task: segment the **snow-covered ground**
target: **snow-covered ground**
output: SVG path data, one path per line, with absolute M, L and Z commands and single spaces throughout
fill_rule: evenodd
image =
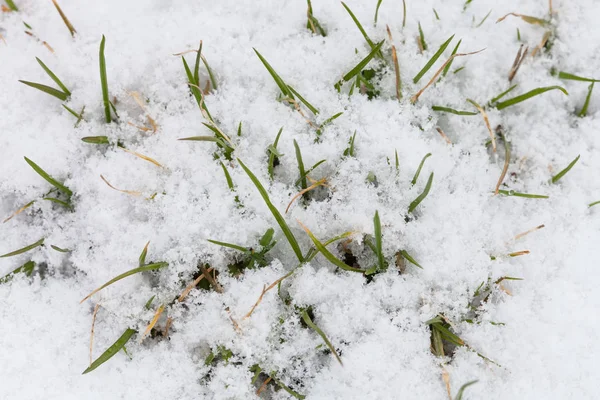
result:
M 333 85 L 372 50 L 347 12 L 338 1 L 312 0 L 313 13 L 327 32 L 326 38 L 307 30 L 307 4 L 302 0 L 238 1 L 59 1 L 62 9 L 77 31 L 73 38 L 51 1 L 14 0 L 19 11 L 0 14 L 0 220 L 36 199 L 29 208 L 0 225 L 0 255 L 44 239 L 44 244 L 19 255 L 0 258 L 0 277 L 31 260 L 38 265 L 31 277 L 19 273 L 0 285 L 0 399 L 293 399 L 278 383 L 309 399 L 446 399 L 468 381 L 479 381 L 465 389 L 463 399 L 596 399 L 599 325 L 600 209 L 587 205 L 600 199 L 600 118 L 597 88 L 585 118 L 576 117 L 585 100 L 589 83 L 560 79 L 552 70 L 600 79 L 600 2 L 554 0 L 551 24 L 531 24 L 516 16 L 496 21 L 509 12 L 550 20 L 549 5 L 545 0 L 470 1 L 406 0 L 406 24 L 401 0 L 382 0 L 376 26 L 373 21 L 377 1 L 346 1 L 375 44 L 383 40 L 381 67 L 378 97 L 371 99 L 346 85 L 339 94 Z M 338 258 L 342 258 L 342 244 L 357 257 L 355 268 L 368 269 L 379 262 L 365 241 L 374 241 L 374 214 L 379 213 L 386 270 L 369 277 L 337 268 L 320 254 L 266 293 L 250 317 L 245 318 L 264 288 L 298 266 L 298 258 L 237 157 L 259 178 L 306 254 L 313 243 L 298 221 L 323 242 L 350 230 L 353 235 L 327 247 Z M 570 95 L 552 90 L 506 109 L 485 108 L 493 132 L 499 124 L 512 152 L 501 190 L 547 195 L 547 200 L 493 194 L 505 161 L 504 142 L 499 138 L 495 155 L 486 143 L 490 136 L 482 115 L 455 115 L 431 110 L 433 105 L 478 112 L 466 98 L 485 106 L 490 99 L 509 88 L 508 75 L 521 42 L 530 50 L 511 84 L 519 84 L 504 100 L 540 87 L 562 86 Z M 204 98 L 215 122 L 236 147 L 228 161 L 213 142 L 177 141 L 190 136 L 213 136 L 189 88 L 180 53 L 198 48 L 198 42 L 219 86 Z M 211 239 L 259 249 L 258 241 L 268 228 L 275 229 L 276 246 L 266 254 L 266 265 L 232 277 L 227 266 L 241 259 L 240 252 L 207 242 Z M 441 314 L 465 344 L 441 357 L 433 355 L 429 320 Z M 72 92 L 65 105 L 84 114 L 79 126 L 58 99 L 18 82 L 24 80 L 55 86 L 34 58 L 39 57 Z M 278 98 L 280 90 L 252 48 L 258 51 L 282 78 L 321 112 L 316 116 L 301 103 L 302 114 Z M 294 139 L 301 150 L 306 169 L 325 159 L 309 176 L 327 183 L 284 211 L 299 189 Z M 71 190 L 73 210 L 42 199 L 52 187 L 27 164 L 26 156 Z M 117 122 L 106 124 L 100 80 L 99 45 L 104 34 L 109 94 L 120 117 Z M 169 262 L 167 267 L 126 277 L 79 303 L 90 292 L 121 273 L 137 267 L 139 254 L 149 240 L 147 262 Z M 97 304 L 91 358 L 96 359 L 129 328 L 137 330 L 122 350 L 89 374 L 92 317 Z M 221 291 L 194 288 L 182 302 L 174 301 L 199 274 L 199 264 L 216 269 Z M 449 57 L 460 38 L 459 53 L 485 51 L 455 59 L 447 75 L 425 91 L 414 105 L 410 100 Z M 340 354 L 341 366 L 317 332 L 304 324 L 301 311 L 311 306 L 313 320 Z M 270 181 L 267 150 L 282 126 L 279 162 Z M 412 79 L 452 34 L 452 43 L 418 83 Z M 391 45 L 396 47 L 402 81 L 402 100 L 397 100 Z M 435 173 L 429 194 L 411 214 L 408 206 L 423 192 L 431 172 Z M 490 282 L 487 299 L 471 303 L 481 282 Z M 577 164 L 555 184 L 548 181 L 580 154 Z M 161 305 L 165 307 L 151 335 L 141 336 Z M 405 261 L 397 266 L 397 252 L 405 249 L 423 268 Z M 340 111 L 344 113 L 323 129 L 319 141 L 314 127 Z M 549 48 L 530 54 L 547 32 L 553 32 Z M 81 137 L 107 136 L 112 145 L 85 143 Z M 128 150 L 156 159 L 160 167 L 114 145 L 118 140 Z M 410 183 L 425 154 L 430 153 L 415 186 Z M 418 51 L 419 21 L 429 49 Z M 236 188 L 231 192 L 219 161 L 224 163 Z M 354 156 L 343 154 L 355 131 Z M 203 88 L 209 77 L 202 62 L 199 77 Z M 251 368 L 257 365 L 264 371 L 255 381 Z M 195 52 L 183 54 L 193 70 Z

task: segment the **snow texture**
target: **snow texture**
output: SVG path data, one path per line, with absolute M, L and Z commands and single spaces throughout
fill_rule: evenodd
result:
M 20 273 L 0 286 L 0 381 L 0 399 L 286 399 L 292 396 L 271 382 L 257 395 L 266 374 L 253 383 L 253 364 L 308 399 L 448 399 L 445 374 L 453 397 L 465 382 L 479 381 L 465 390 L 464 399 L 595 399 L 600 328 L 594 316 L 599 308 L 600 210 L 587 204 L 600 199 L 600 118 L 597 92 L 592 95 L 587 117 L 576 117 L 586 97 L 588 83 L 559 79 L 554 70 L 600 79 L 600 2 L 554 0 L 551 24 L 540 26 L 512 16 L 497 24 L 495 20 L 510 12 L 550 19 L 547 0 L 406 1 L 406 26 L 402 27 L 402 0 L 383 0 L 376 26 L 373 22 L 376 1 L 346 1 L 373 41 L 386 40 L 381 50 L 387 60 L 377 85 L 381 95 L 370 100 L 357 90 L 349 97 L 349 82 L 338 94 L 333 85 L 371 50 L 340 2 L 313 0 L 313 13 L 327 31 L 326 38 L 308 31 L 304 0 L 237 1 L 59 1 L 61 7 L 77 31 L 73 39 L 51 1 L 15 0 L 20 11 L 0 13 L 0 213 L 3 219 L 34 199 L 33 205 L 0 226 L 0 255 L 46 238 L 43 246 L 16 256 L 0 258 L 0 277 L 31 260 L 39 265 L 30 278 Z M 309 177 L 328 181 L 305 201 L 296 201 L 284 216 L 305 254 L 312 244 L 297 219 L 323 241 L 349 231 L 354 232 L 346 244 L 363 270 L 377 263 L 364 238 L 373 240 L 375 211 L 380 215 L 387 270 L 368 279 L 360 273 L 341 271 L 320 255 L 299 268 L 277 288 L 268 291 L 252 315 L 245 318 L 264 288 L 298 266 L 298 260 L 278 224 L 236 158 L 241 159 L 266 187 L 273 203 L 282 213 L 299 188 L 294 140 L 299 144 L 307 168 L 325 158 Z M 504 163 L 504 145 L 500 139 L 496 155 L 486 143 L 490 136 L 481 115 L 462 116 L 432 111 L 432 105 L 476 111 L 466 98 L 483 105 L 510 86 L 507 77 L 518 48 L 517 29 L 531 53 L 550 29 L 552 47 L 526 57 L 512 84 L 519 84 L 505 99 L 538 87 L 558 85 L 568 89 L 569 96 L 553 90 L 501 111 L 486 107 L 492 130 L 501 125 L 513 151 L 502 189 L 550 196 L 543 200 L 493 194 Z M 236 146 L 231 162 L 222 157 L 236 187 L 229 190 L 212 142 L 177 141 L 183 137 L 212 135 L 190 91 L 180 56 L 174 54 L 198 48 L 198 41 L 219 85 L 204 99 L 214 119 Z M 272 226 L 278 244 L 266 255 L 268 265 L 232 277 L 227 266 L 241 259 L 239 252 L 208 242 L 207 238 L 257 248 L 260 237 Z M 34 59 L 38 56 L 73 92 L 65 104 L 78 112 L 85 105 L 84 120 L 75 128 L 75 119 L 57 99 L 20 83 L 18 79 L 54 85 Z M 453 329 L 467 344 L 442 358 L 432 355 L 428 320 L 442 314 Z M 321 111 L 316 117 L 302 104 L 304 116 L 278 98 L 280 91 L 252 48 L 259 51 L 284 80 Z M 89 374 L 80 374 L 88 367 L 92 313 L 100 303 L 94 329 L 93 358 L 103 353 L 128 327 L 138 331 L 122 351 Z M 41 198 L 52 188 L 22 158 L 28 157 L 73 191 L 73 212 Z M 119 115 L 118 123 L 105 124 L 97 52 L 104 34 L 109 92 Z M 92 290 L 138 264 L 138 255 L 149 240 L 147 261 L 166 261 L 169 267 L 129 276 L 79 303 Z M 173 301 L 198 274 L 199 263 L 215 268 L 223 292 L 195 288 L 183 302 Z M 412 104 L 409 99 L 431 79 L 461 38 L 460 52 L 485 51 L 455 59 L 449 73 Z M 299 310 L 311 306 L 314 323 L 324 332 L 342 358 L 341 366 L 315 331 L 304 326 Z M 281 126 L 280 158 L 271 183 L 267 171 L 268 149 Z M 89 144 L 80 138 L 98 135 L 159 161 L 161 168 L 114 145 Z M 417 84 L 412 79 L 447 38 L 455 36 L 443 55 Z M 479 285 L 490 280 L 492 293 L 474 312 L 468 308 Z M 397 49 L 402 79 L 402 101 L 396 99 L 391 44 Z M 424 269 L 405 262 L 403 274 L 397 270 L 395 254 L 406 249 Z M 433 171 L 432 190 L 412 214 L 407 207 L 423 190 Z M 166 305 L 153 333 L 139 340 L 160 304 Z M 339 111 L 344 114 L 324 128 L 319 140 L 307 118 L 318 125 Z M 579 155 L 579 162 L 555 185 L 548 181 Z M 429 48 L 421 53 L 416 45 L 419 21 Z M 355 131 L 355 157 L 342 155 Z M 204 363 L 211 352 L 230 351 L 232 355 Z M 416 185 L 410 183 L 421 160 L 429 152 Z M 156 121 L 157 131 L 141 131 L 136 126 L 150 126 L 147 114 Z M 115 191 L 100 176 L 119 189 L 141 192 L 138 196 Z M 134 102 L 130 92 L 138 92 L 146 111 Z M 341 259 L 341 241 L 328 248 Z M 201 62 L 200 79 L 203 87 L 209 76 Z M 542 228 L 515 240 L 516 235 L 543 224 Z M 167 338 L 155 333 L 165 331 L 168 316 L 172 321 Z M 35 37 L 24 33 L 23 21 L 30 25 Z M 193 69 L 195 53 L 184 54 Z M 492 284 L 505 276 L 523 278 Z M 439 126 L 452 145 L 436 131 Z M 527 249 L 530 254 L 507 256 Z M 51 245 L 71 251 L 56 252 Z

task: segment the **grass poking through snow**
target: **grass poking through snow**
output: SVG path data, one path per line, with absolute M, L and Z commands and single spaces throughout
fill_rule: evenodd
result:
M 580 157 L 580 155 L 578 155 L 567 167 L 562 170 L 557 174 L 551 178 L 551 183 L 556 183 L 566 174 L 567 174 L 578 161 Z

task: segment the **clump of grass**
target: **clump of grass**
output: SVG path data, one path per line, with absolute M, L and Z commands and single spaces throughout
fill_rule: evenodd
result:
M 424 190 L 414 201 L 410 203 L 408 210 L 409 213 L 413 212 L 420 203 L 425 199 L 429 192 L 431 188 L 433 179 L 434 173 L 432 172 L 429 177 Z
M 554 184 L 558 182 L 565 174 L 567 174 L 578 161 L 580 157 L 580 155 L 578 155 L 567 167 L 562 170 L 557 174 L 551 178 L 550 182 Z
M 537 88 L 523 94 L 507 100 L 500 102 L 495 102 L 495 107 L 499 110 L 515 105 L 531 98 L 551 90 L 558 90 L 568 96 L 568 92 L 563 88 L 559 86 L 550 86 L 548 87 L 543 87 Z
M 307 7 L 308 5 L 307 12 L 307 29 L 314 33 L 325 37 L 327 34 L 325 30 L 320 23 L 316 17 L 314 16 L 312 7 L 311 0 L 307 0 Z
M 358 19 L 356 17 L 348 6 L 343 2 L 341 3 L 348 13 L 352 19 L 363 36 L 365 40 L 371 49 L 371 50 L 375 50 L 376 46 L 376 45 L 371 39 L 368 35 Z M 374 55 L 383 60 L 384 58 L 380 50 L 381 49 L 377 49 Z
M 353 68 L 340 79 L 333 87 L 339 92 L 340 92 L 342 85 L 347 82 L 356 77 L 356 83 L 352 86 L 350 94 L 351 94 L 355 86 L 360 88 L 362 83 L 364 85 L 374 94 L 375 94 L 374 88 L 370 82 L 369 82 L 373 77 L 370 72 L 366 78 L 363 73 L 362 74 L 363 70 L 379 51 L 384 42 L 382 41 L 375 45 L 375 46 L 368 55 L 364 58 Z
M 348 147 L 344 150 L 343 155 L 343 156 L 348 157 L 355 157 L 355 146 L 356 130 L 353 135 L 350 138 L 348 142 Z
M 36 56 L 36 60 L 49 77 L 59 86 L 60 90 L 49 86 L 38 83 L 28 81 L 20 80 L 18 81 L 28 86 L 32 87 L 50 95 L 57 98 L 62 101 L 66 101 L 71 95 L 71 93 L 68 89 L 58 77 L 38 58 Z
M 299 261 L 302 263 L 304 259 L 301 249 L 294 235 L 281 214 L 272 203 L 267 192 L 256 176 L 248 169 L 242 161 L 238 159 L 239 164 L 240 164 L 253 183 L 256 187 L 264 201 L 276 220 L 282 230 Z
M 86 374 L 94 370 L 107 361 L 115 355 L 122 349 L 124 349 L 126 344 L 137 331 L 133 329 L 128 328 L 119 338 L 86 369 L 82 374 Z
M 261 268 L 268 265 L 266 254 L 275 246 L 276 242 L 273 238 L 274 232 L 273 228 L 269 228 L 261 238 L 258 243 L 261 247 L 257 250 L 252 247 L 245 247 L 225 242 L 208 239 L 208 241 L 214 244 L 239 251 L 243 253 L 243 259 L 229 266 L 229 270 L 234 277 L 242 273 L 247 269 Z

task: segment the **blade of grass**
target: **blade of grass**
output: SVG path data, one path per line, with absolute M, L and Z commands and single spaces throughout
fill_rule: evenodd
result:
M 478 380 L 473 380 L 475 381 L 471 381 L 464 384 L 460 387 L 458 392 L 454 400 L 462 400 L 463 394 L 466 388 L 478 382 Z
M 588 90 L 588 92 L 583 106 L 581 110 L 578 114 L 578 116 L 583 118 L 587 115 L 587 111 L 590 103 L 592 93 L 594 86 L 594 82 L 593 82 L 589 85 Z
M 315 331 L 323 340 L 332 353 L 336 358 L 340 365 L 343 365 L 342 361 L 337 352 L 325 334 L 311 319 L 306 308 L 302 313 L 302 318 L 306 325 Z
M 8 6 L 10 10 L 17 12 L 19 11 L 18 7 L 15 4 L 13 0 L 5 0 L 5 1 Z
M 599 201 L 595 201 L 589 204 L 588 203 L 588 207 L 590 207 L 600 204 L 600 199 Z
M 571 80 L 587 82 L 600 82 L 600 80 L 598 80 L 590 78 L 581 77 L 576 75 L 560 71 L 562 72 L 559 72 L 558 76 L 560 79 Z
M 288 85 L 287 88 L 295 95 L 296 95 L 301 102 L 315 115 L 319 114 L 319 110 L 313 106 L 306 100 L 292 87 Z
M 493 152 L 495 153 L 497 148 L 496 144 L 496 140 L 494 132 L 491 127 L 487 113 L 484 108 L 477 103 L 473 100 L 471 99 L 467 99 L 467 101 L 473 105 L 479 112 L 482 116 L 485 125 L 489 133 L 492 145 Z
M 340 2 L 349 14 L 361 33 L 371 49 L 375 49 L 375 45 L 366 32 L 361 24 L 353 13 L 347 5 L 343 2 Z M 376 53 L 378 57 L 383 58 L 382 54 L 380 53 L 378 48 Z
M 510 196 L 528 198 L 535 198 L 546 199 L 550 197 L 546 195 L 529 194 L 527 193 L 516 192 L 512 190 L 500 190 L 497 192 L 506 196 Z
M 201 55 L 201 58 L 204 65 L 207 70 L 211 84 L 214 90 L 218 89 L 217 81 L 215 77 L 211 68 L 210 68 L 208 63 L 204 55 Z
M 378 16 L 379 9 L 383 0 L 378 0 L 377 3 L 374 18 L 374 22 L 375 26 L 377 24 Z
M 504 91 L 497 96 L 491 99 L 488 104 L 492 106 L 499 100 L 510 92 L 517 87 L 517 84 L 516 84 L 506 89 L 508 90 Z
M 107 361 L 115 355 L 122 349 L 124 349 L 125 345 L 130 339 L 137 331 L 133 329 L 129 328 L 119 337 L 116 342 L 112 345 L 93 362 L 82 374 L 86 374 L 94 370 Z
M 453 58 L 446 66 L 443 71 L 442 76 L 443 77 L 445 77 L 451 66 L 453 62 Z M 461 38 L 453 50 L 451 54 L 451 57 L 455 55 L 462 41 L 462 39 Z
M 21 80 L 18 81 L 28 86 L 32 87 L 41 91 L 57 98 L 62 101 L 66 101 L 67 100 L 69 96 L 65 93 L 57 89 L 41 84 L 38 83 Z
M 158 262 L 156 263 L 148 264 L 141 267 L 138 267 L 125 272 L 110 280 L 98 288 L 93 291 L 89 294 L 83 299 L 79 302 L 82 303 L 96 293 L 110 285 L 120 280 L 135 274 L 148 271 L 155 270 L 166 267 L 169 265 L 167 262 Z
M 519 103 L 524 101 L 528 99 L 546 92 L 552 90 L 559 90 L 563 93 L 568 96 L 568 92 L 563 88 L 559 86 L 552 86 L 546 87 L 537 88 L 526 93 L 504 101 L 495 104 L 495 107 L 499 110 L 501 110 Z
M 403 13 L 402 28 L 404 28 L 406 24 L 406 14 L 407 16 L 406 9 L 406 1 L 404 0 L 402 0 L 403 4 Z
M 411 263 L 416 266 L 422 269 L 424 268 L 405 250 L 401 250 L 400 252 L 403 257 Z
M 454 37 L 453 35 L 443 43 L 437 51 L 426 64 L 421 70 L 413 79 L 413 83 L 417 83 L 423 76 L 433 65 L 439 58 L 443 53 L 450 43 Z
M 29 261 L 12 271 L 0 278 L 0 284 L 6 283 L 7 282 L 11 280 L 15 275 L 19 273 L 23 273 L 27 276 L 30 277 L 36 265 L 34 261 Z
M 347 271 L 363 273 L 364 271 L 360 269 L 351 267 L 346 264 L 337 258 L 326 248 L 324 244 L 319 241 L 306 226 L 304 226 L 299 220 L 298 222 L 305 231 L 313 242 L 318 251 L 322 253 L 325 258 L 334 265 L 339 268 Z
M 282 79 L 276 72 L 263 56 L 254 48 L 253 49 L 259 58 L 274 80 L 277 85 L 284 96 L 294 99 L 293 93 Z
M 218 241 L 210 239 L 207 239 L 208 242 L 224 247 L 225 247 L 237 250 L 245 253 L 249 252 L 248 248 L 233 244 L 225 242 Z
M 434 173 L 432 172 L 429 177 L 424 190 L 414 201 L 410 203 L 408 210 L 409 213 L 414 211 L 419 204 L 423 201 L 428 194 L 430 190 L 432 184 Z
M 48 197 L 44 197 L 42 200 L 50 201 L 54 203 L 58 204 L 68 209 L 72 209 L 72 206 L 68 203 L 59 199 L 55 198 Z
M 7 253 L 3 255 L 0 255 L 0 259 L 1 258 L 9 257 L 17 255 L 22 254 L 35 248 L 43 245 L 45 239 L 43 238 L 32 244 L 26 246 L 20 249 Z
M 196 83 L 194 76 L 187 62 L 182 55 L 182 60 L 188 81 L 188 85 L 192 94 L 195 98 L 197 102 L 200 107 L 204 108 L 201 91 L 200 91 L 198 83 Z
M 580 157 L 580 155 L 578 155 L 569 165 L 557 174 L 551 178 L 551 183 L 557 183 L 564 175 L 570 171 L 572 167 L 576 164 Z
M 297 159 L 298 167 L 300 175 L 301 189 L 306 189 L 307 187 L 306 173 L 305 171 L 301 153 L 299 146 L 296 141 L 295 138 L 293 141 L 295 149 L 296 159 Z
M 497 20 L 496 23 L 498 23 L 502 21 L 508 17 L 509 16 L 513 16 L 521 18 L 524 21 L 530 24 L 536 24 L 542 26 L 546 25 L 550 22 L 545 20 L 538 18 L 526 15 L 514 13 L 508 13 L 502 17 Z
M 271 180 L 273 180 L 274 175 L 275 159 L 277 156 L 274 151 L 269 151 L 268 169 L 268 173 Z M 282 126 L 278 132 L 278 133 L 272 146 L 276 151 L 278 143 L 281 134 L 283 130 Z
M 190 83 L 193 83 L 198 86 L 200 86 L 199 73 L 200 60 L 202 55 L 202 41 L 200 41 L 198 51 L 197 49 L 194 69 L 194 73 L 193 75 L 194 81 Z
M 508 170 L 511 155 L 510 146 L 506 138 L 505 134 L 501 134 L 501 136 L 503 140 L 505 152 L 505 156 L 504 165 L 500 176 L 495 189 L 495 194 L 498 194 L 500 189 L 499 189 L 505 177 Z
M 146 260 L 147 252 L 150 241 L 148 241 L 144 247 L 139 257 L 138 261 L 138 265 L 139 267 L 143 267 L 146 263 Z
M 276 378 L 274 374 L 269 375 L 273 380 L 280 388 L 284 390 L 289 394 L 297 399 L 302 400 L 306 398 L 306 396 L 296 392 L 284 384 L 283 382 Z
M 289 227 L 280 213 L 270 200 L 269 195 L 256 176 L 244 165 L 242 161 L 238 158 L 238 161 L 253 183 L 256 187 L 264 201 L 278 223 L 298 259 L 301 263 L 304 261 L 301 249 L 295 237 Z
M 426 159 L 432 155 L 431 153 L 427 153 L 423 158 L 420 163 L 416 172 L 412 180 L 411 181 L 412 185 L 416 184 L 422 168 Z
M 479 114 L 477 112 L 463 111 L 457 110 L 447 107 L 433 105 L 431 109 L 435 111 L 442 112 L 451 113 L 457 115 L 470 116 Z
M 3 221 L 2 223 L 6 223 L 7 222 L 28 208 L 35 203 L 35 200 L 28 203 L 20 208 L 4 220 Z
M 51 245 L 51 248 L 56 251 L 63 253 L 67 253 L 71 251 L 72 250 L 66 249 L 64 249 L 54 245 Z
M 312 167 L 307 170 L 306 170 L 305 174 L 298 179 L 295 183 L 295 185 L 299 185 L 301 181 L 302 178 L 307 176 L 315 169 L 327 160 L 323 159 L 314 164 Z
M 339 92 L 343 83 L 349 81 L 362 71 L 362 70 L 371 60 L 380 49 L 384 42 L 382 41 L 377 44 L 367 56 L 356 65 L 353 69 L 343 76 L 343 78 L 334 85 L 335 89 Z
M 384 259 L 382 247 L 382 235 L 380 218 L 378 212 L 377 210 L 374 217 L 374 231 L 375 245 L 376 253 L 378 260 L 378 270 L 383 271 L 387 269 L 387 266 Z
M 67 97 L 71 95 L 71 93 L 58 77 L 38 58 L 36 56 L 36 60 L 48 75 L 62 90 L 67 96 Z
M 224 174 L 226 178 L 227 184 L 229 189 L 233 191 L 234 189 L 234 185 L 231 177 L 225 165 L 220 160 L 220 164 L 223 170 Z
M 50 184 L 55 187 L 69 197 L 71 197 L 73 193 L 70 189 L 63 184 L 59 182 L 52 177 L 47 173 L 40 167 L 35 163 L 26 157 L 23 157 L 26 161 L 34 170 L 36 172 Z
M 110 123 L 112 122 L 110 102 L 109 97 L 107 77 L 106 66 L 105 53 L 105 37 L 103 34 L 100 46 L 99 55 L 100 76 L 104 108 L 105 118 L 105 123 Z
M 475 26 L 475 28 L 478 28 L 483 25 L 484 22 L 486 21 L 490 14 L 491 14 L 492 10 L 490 10 L 482 20 L 480 23 Z

